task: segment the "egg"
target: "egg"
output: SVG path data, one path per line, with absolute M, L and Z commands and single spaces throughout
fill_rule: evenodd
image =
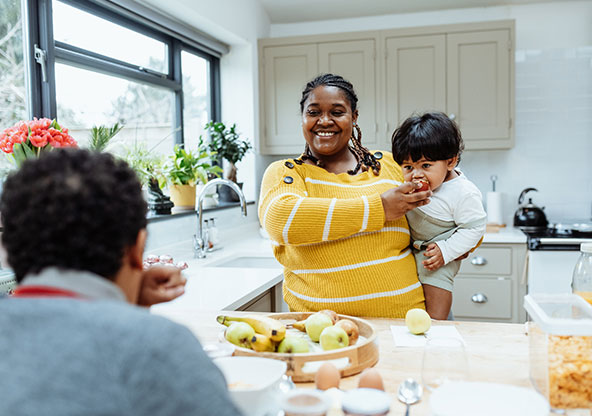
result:
M 315 376 L 315 384 L 318 390 L 326 390 L 332 388 L 339 388 L 340 378 L 341 380 L 341 375 L 339 371 L 334 364 L 328 362 L 324 362 L 320 367 L 317 372 Z
M 373 368 L 368 368 L 363 370 L 359 377 L 358 386 L 360 388 L 369 388 L 376 389 L 384 391 L 384 385 L 383 380 L 380 374 L 377 369 Z

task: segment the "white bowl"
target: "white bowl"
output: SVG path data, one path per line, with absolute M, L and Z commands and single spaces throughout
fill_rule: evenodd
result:
M 287 367 L 285 362 L 278 360 L 255 357 L 226 357 L 214 359 L 213 361 L 221 371 L 226 379 L 231 397 L 235 403 L 245 415 L 256 416 L 265 414 L 271 407 L 275 405 L 276 388 L 286 371 Z

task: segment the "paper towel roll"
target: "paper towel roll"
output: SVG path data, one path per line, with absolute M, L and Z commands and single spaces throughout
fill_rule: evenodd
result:
M 503 225 L 502 202 L 502 192 L 487 192 L 486 200 L 487 208 L 487 223 L 490 224 Z

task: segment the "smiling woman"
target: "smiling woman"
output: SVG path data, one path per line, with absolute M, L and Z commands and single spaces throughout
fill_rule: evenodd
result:
M 275 257 L 284 267 L 284 298 L 292 311 L 314 311 L 332 309 L 339 313 L 358 316 L 403 317 L 409 308 L 424 308 L 423 293 L 417 277 L 414 259 L 409 250 L 409 231 L 404 215 L 409 210 L 427 203 L 430 191 L 410 193 L 417 185 L 404 182 L 401 170 L 388 152 L 370 152 L 361 143 L 361 131 L 356 122 L 358 117 L 357 100 L 352 84 L 338 75 L 324 74 L 308 83 L 302 94 L 301 105 L 303 135 L 306 143 L 304 153 L 298 158 L 273 163 L 266 171 L 262 183 L 259 212 L 260 221 L 272 239 Z

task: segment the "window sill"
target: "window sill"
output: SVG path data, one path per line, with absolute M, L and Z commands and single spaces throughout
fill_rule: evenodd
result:
M 174 218 L 178 218 L 183 216 L 194 215 L 196 214 L 196 210 L 180 210 L 167 215 L 160 215 L 148 214 L 147 217 L 148 223 L 158 222 L 169 219 Z M 236 207 L 240 207 L 240 202 L 220 202 L 217 207 L 207 208 L 202 209 L 205 212 L 213 212 Z M 256 201 L 247 201 L 247 205 L 254 205 Z

